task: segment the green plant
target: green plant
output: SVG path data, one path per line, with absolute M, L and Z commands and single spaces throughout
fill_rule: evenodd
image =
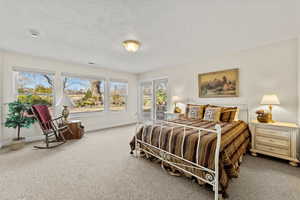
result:
M 167 100 L 167 94 L 165 90 L 161 89 L 160 89 L 156 91 L 156 102 L 157 104 L 162 105 L 166 104 Z
M 23 103 L 19 101 L 15 101 L 8 104 L 9 110 L 8 116 L 7 116 L 5 124 L 5 127 L 17 129 L 17 140 L 19 140 L 21 139 L 20 134 L 20 129 L 23 128 L 28 128 L 34 123 L 36 119 L 33 117 L 28 117 L 24 114 L 26 113 L 30 110 L 31 106 L 31 104 L 25 103 Z
M 92 93 L 90 89 L 88 89 L 87 92 L 86 91 L 84 98 L 83 96 L 83 100 L 88 100 L 88 99 L 93 97 Z
M 52 104 L 52 97 L 48 96 L 31 95 L 19 95 L 18 97 L 18 101 L 20 101 L 22 103 L 31 104 L 29 105 L 41 104 L 51 106 Z

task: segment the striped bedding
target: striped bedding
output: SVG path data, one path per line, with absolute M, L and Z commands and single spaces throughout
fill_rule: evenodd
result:
M 235 121 L 233 122 L 220 122 L 217 124 L 221 125 L 222 131 L 222 135 L 220 152 L 219 171 L 219 181 L 221 190 L 223 194 L 226 194 L 226 190 L 230 179 L 239 175 L 239 167 L 243 156 L 250 145 L 250 134 L 248 126 L 244 121 Z M 198 132 L 194 129 L 186 128 L 186 136 L 184 140 L 184 145 L 183 152 L 181 152 L 182 148 L 181 149 L 183 138 L 183 127 L 175 127 L 173 130 L 171 143 L 170 144 L 171 127 L 175 125 L 168 125 L 167 126 L 160 131 L 160 126 L 154 126 L 153 128 L 150 126 L 146 127 L 143 140 L 147 143 L 150 143 L 150 135 L 151 137 L 151 144 L 164 150 L 181 157 L 183 153 L 184 158 L 195 163 L 197 154 L 196 149 L 198 141 Z M 214 169 L 214 156 L 216 145 L 216 133 L 201 131 L 201 135 L 198 156 L 198 164 L 207 168 Z M 213 129 L 216 123 L 202 120 L 183 119 L 185 118 L 170 121 L 176 123 L 209 129 Z M 180 172 L 173 167 L 163 162 L 164 167 L 173 173 L 179 173 L 183 175 L 190 176 L 188 173 Z M 201 177 L 205 178 L 206 174 L 202 171 L 187 167 L 185 169 Z M 171 156 L 168 160 L 176 163 L 180 163 L 188 166 L 192 166 L 192 164 Z M 151 149 L 151 152 L 158 155 L 159 151 L 152 147 L 145 145 L 141 145 L 141 149 Z M 142 128 L 136 133 L 138 139 L 142 140 Z M 130 142 L 131 150 L 135 150 L 135 143 L 134 139 Z M 202 180 L 197 180 L 199 184 L 203 184 Z M 155 160 L 153 156 L 151 160 Z M 147 155 L 148 158 L 152 156 Z

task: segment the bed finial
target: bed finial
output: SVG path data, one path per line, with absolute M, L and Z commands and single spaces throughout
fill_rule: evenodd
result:
M 220 124 L 216 124 L 215 127 L 216 130 L 219 131 L 221 130 L 221 125 Z

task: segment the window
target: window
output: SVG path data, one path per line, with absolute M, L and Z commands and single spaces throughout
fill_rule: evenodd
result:
M 154 87 L 154 91 L 155 97 L 154 95 L 155 101 L 155 115 L 156 119 L 163 120 L 168 107 L 168 94 L 167 89 L 168 91 L 168 79 L 159 79 L 153 81 Z
M 70 107 L 70 112 L 73 113 L 84 112 L 103 111 L 104 109 L 104 95 L 105 81 L 103 80 L 78 77 L 65 76 L 63 80 L 63 82 L 64 98 L 69 100 L 68 101 L 73 105 Z
M 126 110 L 127 100 L 128 87 L 128 83 L 127 82 L 115 81 L 111 81 L 110 84 L 109 92 L 110 98 L 109 109 L 112 111 L 119 111 Z
M 53 112 L 54 96 L 53 92 L 54 84 L 54 74 L 46 73 L 33 72 L 19 71 L 14 71 L 16 80 L 16 96 L 18 100 L 24 103 L 37 104 L 44 104 L 49 106 L 52 110 Z

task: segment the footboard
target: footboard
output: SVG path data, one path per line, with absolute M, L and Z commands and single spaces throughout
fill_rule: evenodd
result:
M 137 134 L 135 134 L 135 155 L 138 157 L 141 151 L 153 156 L 160 160 L 162 164 L 165 163 L 194 177 L 204 182 L 213 186 L 215 200 L 219 199 L 218 198 L 219 188 L 219 161 L 221 138 L 221 125 L 216 125 L 214 129 L 208 129 L 186 125 L 181 124 L 167 121 L 155 120 L 150 121 L 138 122 L 136 126 L 136 132 L 142 128 L 142 134 L 141 139 L 138 139 Z M 198 161 L 199 157 L 199 149 L 201 138 L 201 131 L 205 131 L 217 134 L 217 139 L 216 144 L 214 170 L 205 167 L 200 165 Z M 184 143 L 186 135 L 186 129 L 191 129 L 195 130 L 198 134 L 198 139 L 196 147 L 196 162 L 193 162 L 184 158 Z M 181 143 L 181 156 L 171 153 L 171 143 L 172 141 L 174 128 L 179 128 L 177 127 L 183 128 L 183 140 Z M 170 149 L 165 150 L 161 148 L 161 142 L 162 130 L 165 128 L 171 128 L 168 148 Z M 154 126 L 160 128 L 159 137 L 158 147 L 152 144 L 152 135 Z M 144 139 L 145 129 L 150 126 L 150 141 L 146 142 Z M 195 170 L 200 170 L 205 174 L 204 178 L 192 172 Z M 169 157 L 173 157 L 179 160 L 183 161 L 183 163 L 172 162 Z M 193 170 L 187 170 L 187 168 L 195 169 Z M 151 149 L 155 149 L 158 153 L 155 152 Z M 140 148 L 143 144 L 143 149 Z M 183 164 L 188 163 L 189 165 Z

